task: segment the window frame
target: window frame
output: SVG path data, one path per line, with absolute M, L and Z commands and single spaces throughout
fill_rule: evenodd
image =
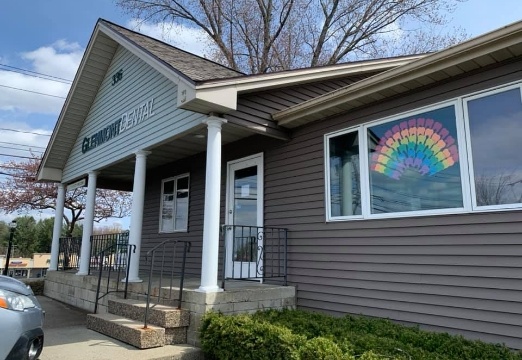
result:
M 325 158 L 325 190 L 326 194 L 325 198 L 326 204 L 326 211 L 327 221 L 341 221 L 357 219 L 363 219 L 364 211 L 364 193 L 362 181 L 362 163 L 360 149 L 361 151 L 361 142 L 362 128 L 359 126 L 352 126 L 352 127 L 324 135 L 324 140 L 326 145 L 324 154 Z M 331 197 L 330 188 L 331 184 L 330 171 L 330 139 L 339 136 L 356 132 L 359 140 L 359 175 L 361 203 L 361 215 L 337 216 L 331 216 Z
M 325 143 L 325 178 L 326 222 L 330 222 L 354 220 L 369 220 L 395 218 L 404 218 L 428 216 L 499 211 L 522 210 L 522 204 L 508 204 L 481 206 L 476 205 L 475 181 L 472 161 L 469 120 L 467 108 L 467 102 L 471 100 L 518 88 L 522 99 L 522 80 L 513 82 L 470 93 L 443 101 L 388 116 L 332 132 L 324 135 Z M 455 116 L 457 136 L 457 144 L 459 151 L 459 166 L 463 206 L 458 208 L 452 208 L 376 214 L 371 214 L 370 193 L 369 154 L 367 135 L 368 128 L 426 112 L 439 109 L 448 106 L 453 106 L 455 110 Z M 359 139 L 361 199 L 362 215 L 331 217 L 331 205 L 329 164 L 329 139 L 350 132 L 359 131 Z
M 161 189 L 159 213 L 159 233 L 169 234 L 168 233 L 188 232 L 189 214 L 190 202 L 190 173 L 185 173 L 168 178 L 162 179 L 161 184 Z M 175 229 L 176 220 L 175 222 L 177 210 L 177 205 L 175 200 L 177 191 L 177 183 L 179 179 L 185 178 L 186 177 L 188 181 L 187 208 L 186 212 L 187 222 L 186 227 L 182 229 Z M 163 231 L 163 218 L 164 192 L 164 184 L 170 181 L 174 182 L 173 218 L 172 216 L 173 227 L 173 231 Z
M 473 164 L 473 155 L 471 145 L 471 129 L 469 121 L 468 102 L 489 96 L 501 93 L 515 89 L 519 89 L 519 93 L 522 103 L 522 83 L 518 81 L 514 83 L 506 84 L 487 89 L 482 91 L 467 95 L 462 97 L 461 101 L 464 115 L 464 123 L 466 134 L 466 151 L 467 153 L 469 166 L 468 167 L 470 183 L 471 210 L 474 212 L 499 211 L 522 209 L 522 203 L 518 203 L 493 205 L 477 205 L 475 174 L 475 170 Z

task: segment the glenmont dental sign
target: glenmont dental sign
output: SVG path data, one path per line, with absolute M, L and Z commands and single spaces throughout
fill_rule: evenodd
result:
M 123 113 L 117 120 L 91 135 L 83 139 L 82 146 L 82 153 L 85 153 L 131 129 L 154 115 L 154 111 L 153 107 L 154 103 L 154 98 L 151 99 L 131 110 Z

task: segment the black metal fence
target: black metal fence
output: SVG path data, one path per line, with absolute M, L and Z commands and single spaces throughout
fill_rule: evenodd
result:
M 287 276 L 287 229 L 281 228 L 260 227 L 256 226 L 224 225 L 223 224 L 221 234 L 224 241 L 223 252 L 223 266 L 222 287 L 225 288 L 225 279 L 251 280 L 268 279 L 280 280 L 286 286 Z
M 58 266 L 58 270 L 62 270 L 79 269 L 79 262 L 81 246 L 81 237 L 64 237 L 59 239 L 59 249 Z
M 89 270 L 103 268 L 104 270 L 113 269 L 126 269 L 127 263 L 129 232 L 124 232 L 121 233 L 94 235 L 90 236 L 91 246 L 91 253 Z
M 100 269 L 100 266 L 106 270 L 110 267 L 111 269 L 122 268 L 126 268 L 129 236 L 129 232 L 95 235 L 90 237 L 91 246 L 90 255 L 89 274 L 92 269 Z M 82 237 L 63 237 L 59 239 L 59 249 L 58 270 L 62 270 L 79 269 L 79 264 L 80 260 Z

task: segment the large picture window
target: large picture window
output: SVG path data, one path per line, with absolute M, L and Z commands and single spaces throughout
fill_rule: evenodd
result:
M 361 125 L 353 128 L 326 135 L 326 162 L 327 220 L 423 215 L 472 211 L 522 208 L 522 158 L 518 145 L 522 137 L 522 98 L 521 85 L 517 84 L 456 99 L 450 102 Z
M 188 225 L 189 192 L 189 174 L 185 174 L 179 176 L 163 180 L 162 183 L 162 190 L 160 211 L 160 232 L 168 232 L 187 231 Z
M 367 128 L 367 137 L 369 160 L 370 205 L 372 214 L 431 210 L 463 207 L 460 169 L 458 165 L 458 141 L 454 105 L 416 114 L 393 121 L 373 126 Z

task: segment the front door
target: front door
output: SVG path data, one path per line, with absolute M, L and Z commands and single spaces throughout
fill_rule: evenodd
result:
M 245 279 L 262 278 L 261 258 L 263 215 L 263 153 L 227 163 L 227 199 L 225 236 L 227 260 L 226 273 L 227 278 Z

